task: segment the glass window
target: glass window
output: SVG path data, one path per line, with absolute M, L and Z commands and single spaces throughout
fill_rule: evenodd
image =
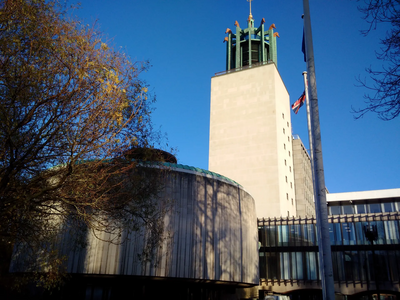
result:
M 387 203 L 383 203 L 383 211 L 386 212 L 391 212 L 395 211 L 393 209 L 393 203 L 391 202 Z
M 398 259 L 400 256 L 400 251 L 396 250 L 394 251 L 388 251 L 388 259 L 390 270 L 390 276 L 392 281 L 399 281 L 400 273 L 400 267 L 398 263 Z
M 352 252 L 350 251 L 344 251 L 343 254 L 344 261 L 343 261 L 345 280 L 351 281 L 349 280 L 354 280 L 353 270 L 352 266 L 353 266 L 354 257 Z
M 374 204 L 369 204 L 369 212 L 372 213 L 380 213 L 381 211 L 381 207 L 380 203 L 372 203 Z
M 354 223 L 346 222 L 348 223 L 341 223 L 342 225 L 343 244 L 344 245 L 354 245 L 356 241 L 355 234 Z
M 276 242 L 276 226 L 266 226 L 266 230 L 265 232 L 267 239 L 268 242 L 266 246 L 272 247 L 277 245 Z
M 364 202 L 363 204 L 356 204 L 355 206 L 357 215 L 358 214 L 362 214 L 366 213 L 366 210 Z
M 333 215 L 339 215 L 341 214 L 340 210 L 340 206 L 338 205 L 334 205 L 336 206 L 330 206 L 330 214 Z
M 352 278 L 347 278 L 350 280 L 360 280 L 360 270 L 362 267 L 360 264 L 359 255 L 358 251 L 350 251 L 349 254 L 351 258 L 351 274 Z
M 304 278 L 303 263 L 303 253 L 301 252 L 296 252 L 292 253 L 292 277 L 293 279 L 297 279 L 299 280 Z
M 329 234 L 331 245 L 335 245 L 334 227 L 334 224 L 330 223 L 329 224 Z
M 384 244 L 386 243 L 385 239 L 385 235 L 384 222 L 382 221 L 378 221 L 376 222 L 377 232 L 378 234 L 376 243 L 379 244 Z
M 279 278 L 278 270 L 280 263 L 279 257 L 277 257 L 276 253 L 266 253 L 267 267 L 267 274 L 266 278 L 272 279 L 276 279 L 275 280 Z
M 372 252 L 373 251 L 359 251 L 360 263 L 363 268 L 361 274 L 361 280 L 369 280 L 373 279 L 372 275 L 373 275 L 372 253 Z
M 291 264 L 289 256 L 289 252 L 281 252 L 280 255 L 280 263 L 281 261 L 280 267 L 281 279 L 290 279 L 291 270 L 290 269 Z
M 386 251 L 376 251 L 373 255 L 375 254 L 374 262 L 376 275 L 379 280 L 387 281 L 389 278 L 389 272 L 387 256 Z
M 332 256 L 333 268 L 334 276 L 336 280 L 340 280 L 341 281 L 345 280 L 344 276 L 343 259 L 343 253 L 339 251 L 334 251 L 336 252 L 332 252 Z
M 289 230 L 288 225 L 280 225 L 282 226 L 278 226 L 279 244 L 277 245 L 282 246 L 288 246 L 289 244 Z
M 398 244 L 400 243 L 399 230 L 399 224 L 397 220 L 392 220 L 388 221 L 384 221 L 385 232 L 386 242 L 388 244 Z
M 302 238 L 301 231 L 301 225 L 297 224 L 295 225 L 291 225 L 292 230 L 291 228 L 292 235 L 291 240 L 292 238 L 292 245 L 301 245 Z
M 353 205 L 344 205 L 342 206 L 343 208 L 343 213 L 346 214 L 354 214 L 354 209 Z
M 259 245 L 263 247 L 266 246 L 266 232 L 265 228 L 267 227 L 263 226 L 265 227 L 258 227 L 258 231 Z
M 366 222 L 356 222 L 355 224 L 357 243 L 358 245 L 362 245 L 369 244 L 369 243 L 365 236 L 365 226 L 368 226 L 368 223 Z
M 267 267 L 266 261 L 267 261 L 264 253 L 260 252 L 259 263 L 259 272 L 260 278 L 267 278 L 266 266 Z
M 333 224 L 334 226 L 334 233 L 335 245 L 342 245 L 342 241 L 341 228 L 341 224 L 339 223 L 335 223 Z
M 318 278 L 318 256 L 316 252 L 305 252 L 306 256 L 307 272 L 307 279 L 310 280 L 317 280 Z
M 304 228 L 304 236 L 305 244 L 308 245 L 315 245 L 315 228 L 314 224 L 305 224 L 303 230 Z

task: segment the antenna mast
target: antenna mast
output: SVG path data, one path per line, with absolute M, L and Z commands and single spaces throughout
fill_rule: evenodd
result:
M 250 8 L 249 19 L 253 19 L 253 17 L 251 11 L 251 2 L 254 0 L 248 0 L 246 1 L 250 3 Z

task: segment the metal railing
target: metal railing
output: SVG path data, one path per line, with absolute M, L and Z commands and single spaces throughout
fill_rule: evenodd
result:
M 271 59 L 270 61 L 266 61 L 262 62 L 252 63 L 252 65 L 248 65 L 232 69 L 215 73 L 215 76 L 218 76 L 227 74 L 231 73 L 248 69 L 265 65 L 270 64 L 274 64 L 274 63 Z

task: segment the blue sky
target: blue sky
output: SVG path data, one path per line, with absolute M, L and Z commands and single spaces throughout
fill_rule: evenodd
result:
M 74 13 L 88 25 L 97 20 L 98 27 L 111 39 L 114 46 L 120 47 L 134 60 L 149 60 L 153 67 L 143 76 L 151 86 L 150 90 L 157 95 L 156 111 L 153 118 L 155 125 L 168 134 L 168 144 L 177 149 L 176 155 L 179 163 L 208 169 L 209 108 L 210 102 L 210 83 L 212 75 L 225 69 L 225 54 L 224 33 L 227 27 L 234 28 L 235 19 L 244 27 L 249 13 L 249 3 L 244 0 L 99 0 L 82 0 L 80 8 Z M 368 26 L 357 9 L 358 2 L 347 0 L 310 0 L 311 20 L 312 26 L 326 185 L 330 192 L 341 192 L 396 188 L 400 188 L 400 160 L 398 156 L 400 148 L 399 128 L 400 118 L 390 121 L 382 121 L 373 113 L 355 121 L 350 107 L 363 107 L 365 89 L 357 86 L 357 76 L 368 77 L 365 68 L 370 66 L 379 68 L 382 63 L 375 58 L 375 51 L 379 49 L 379 38 L 384 36 L 386 28 L 380 27 L 365 38 L 359 32 Z M 306 68 L 301 51 L 303 23 L 301 17 L 303 12 L 302 1 L 298 0 L 272 1 L 264 0 L 253 0 L 251 10 L 257 26 L 263 17 L 268 25 L 274 23 L 280 36 L 278 40 L 278 68 L 293 103 L 304 90 L 302 73 Z M 305 145 L 308 145 L 306 114 L 304 107 L 297 115 L 291 114 L 293 134 L 299 134 Z

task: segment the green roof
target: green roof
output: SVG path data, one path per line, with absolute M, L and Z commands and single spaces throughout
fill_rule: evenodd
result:
M 209 175 L 213 177 L 216 177 L 220 179 L 228 182 L 233 184 L 241 186 L 240 184 L 229 178 L 214 172 L 213 172 L 199 168 L 187 165 L 164 162 L 165 163 L 161 163 L 164 165 L 171 168 L 182 169 L 192 171 L 205 175 Z

